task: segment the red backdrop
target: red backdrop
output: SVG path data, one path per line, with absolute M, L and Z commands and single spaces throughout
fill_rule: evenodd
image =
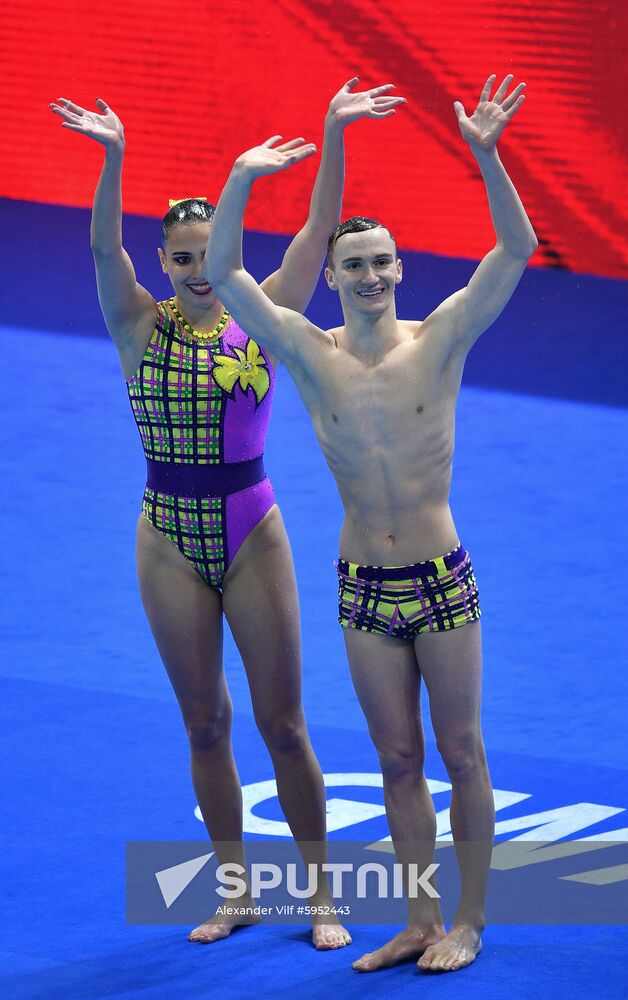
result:
M 628 276 L 623 164 L 626 150 L 625 15 L 617 0 L 479 2 L 471 0 L 434 4 L 404 0 L 227 0 L 186 4 L 169 0 L 95 0 L 87 5 L 74 0 L 15 0 L 0 13 L 3 124 L 0 142 L 0 196 L 78 206 L 90 205 L 102 154 L 98 146 L 59 127 L 46 105 L 61 95 L 91 107 L 96 96 L 103 96 L 121 116 L 128 136 L 123 199 L 126 212 L 163 216 L 169 198 L 203 194 L 215 201 L 235 154 L 276 132 L 321 140 L 323 117 L 331 94 L 356 72 L 366 86 L 393 81 L 410 103 L 393 120 L 354 124 L 347 137 L 348 169 L 345 214 L 370 214 L 387 222 L 402 247 L 476 259 L 490 247 L 493 234 L 476 165 L 458 131 L 451 102 L 460 98 L 469 112 L 487 75 L 512 71 L 528 83 L 528 97 L 501 144 L 501 152 L 542 240 L 537 263 L 612 276 Z M 248 227 L 269 232 L 293 233 L 302 221 L 316 165 L 311 161 L 256 186 L 247 220 Z

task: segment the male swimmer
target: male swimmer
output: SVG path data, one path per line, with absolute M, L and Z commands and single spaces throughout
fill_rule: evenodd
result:
M 432 861 L 436 826 L 433 806 L 424 775 L 419 693 L 421 677 L 425 680 L 436 741 L 451 780 L 451 826 L 461 873 L 461 897 L 451 929 L 446 933 L 437 902 L 427 897 L 409 900 L 409 925 L 384 946 L 354 962 L 354 968 L 366 973 L 418 955 L 421 970 L 455 971 L 473 962 L 481 948 L 485 893 L 494 832 L 494 803 L 480 725 L 481 649 L 478 592 L 469 556 L 461 545 L 449 505 L 456 402 L 468 350 L 504 309 L 538 243 L 519 196 L 498 156 L 496 142 L 525 99 L 523 82 L 509 92 L 513 77 L 508 75 L 491 98 L 496 76 L 489 77 L 470 118 L 459 101 L 454 106 L 463 139 L 469 144 L 485 182 L 496 241 L 465 287 L 450 296 L 423 321 L 397 319 L 394 292 L 403 275 L 393 235 L 382 224 L 359 216 L 340 224 L 329 240 L 326 276 L 329 287 L 339 294 L 345 325 L 325 332 L 300 315 L 270 302 L 243 266 L 240 247 L 243 216 L 253 180 L 291 166 L 295 154 L 272 149 L 276 138 L 239 156 L 220 199 L 205 261 L 206 275 L 237 322 L 287 366 L 310 413 L 319 441 L 340 492 L 344 510 L 338 567 L 341 623 L 354 685 L 381 762 L 387 818 L 398 859 L 425 868 Z

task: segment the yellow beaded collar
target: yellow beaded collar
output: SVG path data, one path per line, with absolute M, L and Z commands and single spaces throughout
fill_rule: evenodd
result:
M 211 340 L 220 335 L 226 326 L 230 318 L 229 312 L 225 309 L 218 323 L 214 329 L 210 331 L 197 331 L 187 322 L 176 306 L 174 299 L 169 299 L 168 304 L 172 312 L 182 329 L 190 336 L 199 342 L 203 342 Z

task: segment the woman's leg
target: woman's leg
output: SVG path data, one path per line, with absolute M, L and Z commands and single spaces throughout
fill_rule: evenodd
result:
M 179 703 L 190 746 L 192 782 L 209 835 L 214 843 L 220 860 L 245 865 L 242 841 L 242 796 L 231 745 L 232 708 L 222 666 L 222 611 L 220 594 L 207 585 L 174 545 L 141 516 L 137 528 L 137 570 L 142 602 L 160 654 Z M 210 941 L 229 933 L 229 924 L 204 925 L 191 935 L 192 939 Z
M 304 861 L 319 864 L 326 860 L 325 792 L 323 778 L 309 740 L 301 702 L 301 661 L 299 605 L 291 551 L 279 509 L 274 506 L 241 545 L 225 577 L 223 588 L 223 608 L 246 669 L 256 721 L 272 758 L 280 803 L 296 841 L 318 845 L 310 850 L 303 848 Z M 316 945 L 323 948 L 343 946 L 351 939 L 337 924 L 315 927 L 314 940 Z

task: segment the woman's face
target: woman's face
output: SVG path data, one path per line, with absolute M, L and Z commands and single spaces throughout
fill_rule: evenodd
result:
M 166 245 L 158 251 L 163 271 L 168 275 L 177 298 L 182 306 L 186 305 L 197 311 L 211 308 L 217 301 L 213 290 L 203 275 L 203 265 L 210 226 L 209 222 L 201 223 L 183 223 L 176 226 L 170 231 Z

